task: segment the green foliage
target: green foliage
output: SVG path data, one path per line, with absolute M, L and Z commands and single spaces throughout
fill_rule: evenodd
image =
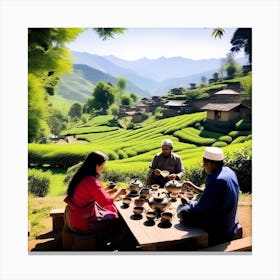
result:
M 114 87 L 102 81 L 100 81 L 96 86 L 93 92 L 93 96 L 92 105 L 93 106 L 95 110 L 100 111 L 103 115 L 107 114 L 107 111 L 112 104 L 114 103 L 115 99 L 115 91 Z
M 228 135 L 224 135 L 226 136 L 222 136 L 218 138 L 218 140 L 226 143 L 227 144 L 231 143 L 232 141 L 232 137 Z
M 235 125 L 236 129 L 244 131 L 248 131 L 251 130 L 252 126 L 251 120 L 246 119 L 242 119 L 238 121 L 238 123 L 237 121 Z
M 243 193 L 251 193 L 252 191 L 252 152 L 251 147 L 247 145 L 247 146 L 240 147 L 242 148 L 236 150 L 230 154 L 225 154 L 225 161 L 228 166 L 235 172 L 238 178 L 240 189 Z
M 227 143 L 222 141 L 218 141 L 214 143 L 211 145 L 214 147 L 223 147 L 227 146 Z
M 50 179 L 49 178 L 51 174 L 46 172 L 43 172 L 39 170 L 33 169 L 29 169 L 28 172 L 28 191 L 36 196 L 43 197 L 48 193 L 50 183 Z
M 68 114 L 72 119 L 76 117 L 80 119 L 82 114 L 82 105 L 80 103 L 76 102 L 71 105 L 73 106 L 71 106 L 69 111 Z
M 47 123 L 48 113 L 49 107 L 48 109 L 48 104 L 44 89 L 39 79 L 34 76 L 33 74 L 29 74 L 28 77 L 28 142 L 46 142 L 41 139 L 46 139 L 49 132 L 49 129 Z
M 61 131 L 67 128 L 68 120 L 68 118 L 64 115 L 60 111 L 56 109 L 52 109 L 51 111 L 50 109 L 50 114 L 47 121 L 51 133 L 56 136 L 59 136 Z
M 233 143 L 231 144 L 240 143 L 241 143 L 247 140 L 247 136 L 239 136 L 231 142 Z
M 245 76 L 240 82 L 241 86 L 243 90 L 242 89 L 242 93 L 248 94 L 250 97 L 252 94 L 252 72 L 249 72 L 248 75 Z

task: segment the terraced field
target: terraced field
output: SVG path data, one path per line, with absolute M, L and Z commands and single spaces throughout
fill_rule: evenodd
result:
M 206 112 L 198 112 L 200 113 L 189 114 L 163 119 L 150 123 L 144 124 L 138 129 L 129 130 L 110 125 L 113 120 L 113 116 L 102 116 L 96 117 L 85 125 L 73 128 L 64 132 L 65 135 L 69 134 L 75 135 L 76 139 L 88 140 L 88 144 L 29 144 L 29 163 L 33 163 L 36 165 L 39 161 L 43 164 L 52 166 L 55 164 L 61 167 L 67 168 L 83 160 L 86 155 L 91 151 L 98 150 L 102 151 L 108 155 L 110 159 L 106 166 L 107 172 L 112 174 L 116 173 L 123 174 L 126 176 L 146 174 L 149 164 L 156 153 L 160 152 L 162 139 L 170 138 L 174 143 L 174 151 L 181 156 L 186 168 L 193 168 L 201 165 L 201 156 L 205 146 L 217 145 L 223 147 L 226 154 L 233 153 L 239 150 L 244 146 L 251 147 L 251 131 L 242 131 L 237 128 L 233 131 L 225 130 L 218 132 L 207 130 L 203 127 L 203 123 L 206 117 Z

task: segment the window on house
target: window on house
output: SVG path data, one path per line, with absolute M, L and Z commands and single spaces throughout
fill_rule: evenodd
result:
M 221 117 L 221 111 L 214 110 L 214 118 L 216 119 L 220 119 Z

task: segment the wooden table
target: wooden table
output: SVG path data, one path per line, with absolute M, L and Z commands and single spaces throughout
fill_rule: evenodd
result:
M 167 226 L 162 223 L 160 218 L 156 218 L 154 222 L 148 221 L 144 211 L 142 215 L 133 215 L 134 199 L 133 197 L 131 202 L 128 208 L 124 207 L 121 200 L 114 202 L 117 208 L 121 217 L 123 218 L 131 232 L 139 243 L 138 247 L 143 250 L 154 251 L 164 250 L 165 251 L 188 251 L 208 247 L 208 233 L 202 229 L 184 225 L 182 225 L 177 217 L 176 211 L 177 207 L 181 202 L 179 198 L 174 202 L 172 202 L 170 206 L 166 211 L 169 211 L 173 213 L 172 223 Z M 148 202 L 145 202 L 143 206 L 147 212 L 150 208 Z

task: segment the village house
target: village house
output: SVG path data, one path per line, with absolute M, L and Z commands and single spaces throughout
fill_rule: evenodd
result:
M 228 122 L 234 120 L 246 118 L 244 119 L 250 119 L 251 117 L 251 109 L 245 105 L 244 105 L 240 103 L 209 103 L 204 106 L 200 109 L 208 111 L 207 112 L 207 120 L 214 121 L 224 122 Z
M 169 100 L 168 102 L 163 105 L 163 108 L 162 113 L 164 117 L 169 117 L 178 115 L 185 114 L 190 112 L 190 109 L 189 104 L 187 100 Z

